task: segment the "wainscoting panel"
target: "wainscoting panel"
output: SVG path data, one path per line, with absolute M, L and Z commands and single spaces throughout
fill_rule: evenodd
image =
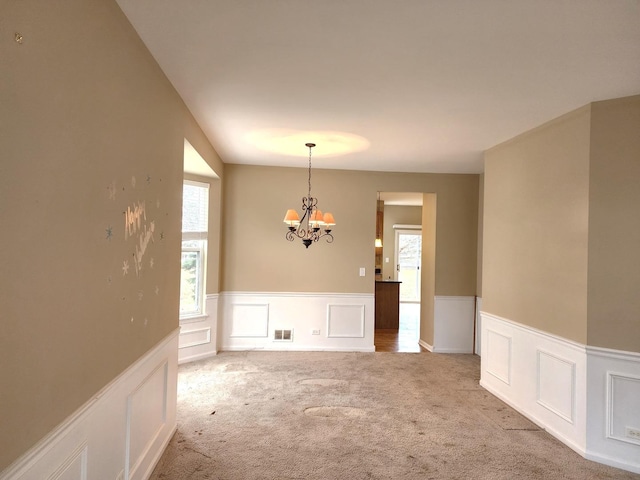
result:
M 640 441 L 637 437 L 640 427 L 640 353 L 618 351 L 582 345 L 482 311 L 482 328 L 481 385 L 553 435 L 585 458 L 640 474 Z M 507 369 L 511 371 L 510 382 L 506 383 L 500 378 Z M 505 354 L 505 341 L 510 338 L 510 356 Z
M 168 365 L 165 361 L 149 377 L 144 380 L 134 392 L 129 396 L 127 404 L 127 462 L 125 466 L 125 478 L 144 478 L 135 474 L 140 471 L 140 466 L 144 471 L 144 462 L 147 457 L 147 452 L 153 449 L 154 445 L 162 431 L 166 420 L 166 400 Z
M 511 359 L 511 344 L 512 338 L 508 336 L 498 333 L 492 330 L 486 329 L 486 372 L 503 381 L 505 384 L 510 385 Z
M 105 387 L 65 421 L 52 431 L 35 446 L 0 474 L 0 480 L 22 480 L 45 479 L 49 480 L 122 479 L 147 479 L 176 429 L 177 362 L 178 340 L 178 328 L 167 337 Z
M 179 348 L 182 349 L 203 345 L 207 345 L 211 344 L 211 327 L 203 327 L 205 328 L 192 329 L 181 331 L 180 336 L 180 344 Z
M 434 337 L 433 352 L 438 353 L 473 353 L 474 347 L 474 333 L 475 297 L 471 296 L 436 296 L 434 299 Z
M 572 424 L 574 420 L 575 388 L 575 373 L 576 363 L 562 359 L 552 354 L 538 350 L 537 355 L 537 399 L 538 403 Z
M 587 458 L 603 463 L 635 472 L 640 474 L 640 440 L 632 431 L 640 432 L 640 353 L 618 351 L 594 347 L 587 347 L 588 363 L 588 392 L 589 396 L 588 411 Z
M 363 304 L 359 305 L 337 305 L 329 304 L 327 307 L 327 336 L 330 338 L 364 338 L 365 332 L 365 307 Z
M 586 362 L 585 347 L 576 343 L 485 312 L 481 312 L 482 335 L 481 385 L 553 435 L 577 452 L 584 455 L 586 430 Z
M 620 441 L 636 445 L 640 445 L 640 378 L 608 372 L 608 394 L 607 411 L 608 427 L 607 436 Z M 637 434 L 631 434 L 628 430 L 630 429 L 637 432 Z
M 232 306 L 231 323 L 231 337 L 268 337 L 269 309 L 269 303 L 266 304 L 235 304 Z
M 87 444 L 82 444 L 60 467 L 59 469 L 50 476 L 48 480 L 87 480 Z
M 198 360 L 215 355 L 217 352 L 218 309 L 219 299 L 219 294 L 210 294 L 206 296 L 204 315 L 180 319 L 179 356 L 179 362 L 180 364 Z
M 221 292 L 220 297 L 220 350 L 243 350 L 262 349 L 266 350 L 333 351 L 374 351 L 374 294 L 296 293 L 246 292 Z M 292 341 L 283 342 L 274 339 L 274 330 L 291 330 L 295 331 Z M 253 327 L 240 329 L 237 324 L 240 311 L 244 322 Z M 239 331 L 254 333 L 259 331 L 260 335 L 238 335 Z

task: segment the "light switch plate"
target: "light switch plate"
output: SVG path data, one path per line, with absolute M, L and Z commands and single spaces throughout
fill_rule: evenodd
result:
M 366 276 L 365 275 L 365 267 L 360 267 L 359 271 L 359 275 L 362 277 Z

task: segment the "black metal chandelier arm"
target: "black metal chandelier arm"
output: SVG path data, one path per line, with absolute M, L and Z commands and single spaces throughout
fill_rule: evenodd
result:
M 292 227 L 290 227 L 290 229 L 286 232 L 285 237 L 288 241 L 293 241 L 298 238 L 301 238 L 296 234 L 296 230 Z
M 329 243 L 333 243 L 334 238 L 330 230 L 326 230 L 322 233 L 319 228 L 315 228 L 307 230 L 299 228 L 297 229 L 294 227 L 289 227 L 288 231 L 286 232 L 285 237 L 288 241 L 293 241 L 297 239 L 302 239 L 306 246 L 310 245 L 312 242 L 316 242 L 323 238 Z
M 307 197 L 303 197 L 302 200 L 302 210 L 306 212 L 307 211 L 312 212 L 310 211 L 317 207 L 318 199 L 310 196 Z
M 288 231 L 286 233 L 286 238 L 290 240 L 297 238 L 301 239 L 307 237 L 307 230 L 303 228 L 289 227 Z

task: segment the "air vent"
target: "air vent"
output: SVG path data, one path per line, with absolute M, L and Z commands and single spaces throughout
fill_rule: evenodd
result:
M 274 341 L 292 341 L 292 330 L 290 329 L 278 329 L 274 330 Z

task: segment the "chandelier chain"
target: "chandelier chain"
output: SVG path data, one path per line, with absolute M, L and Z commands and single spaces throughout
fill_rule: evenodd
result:
M 311 162 L 312 148 L 313 147 L 309 146 L 309 158 L 308 177 L 308 197 L 311 198 Z

